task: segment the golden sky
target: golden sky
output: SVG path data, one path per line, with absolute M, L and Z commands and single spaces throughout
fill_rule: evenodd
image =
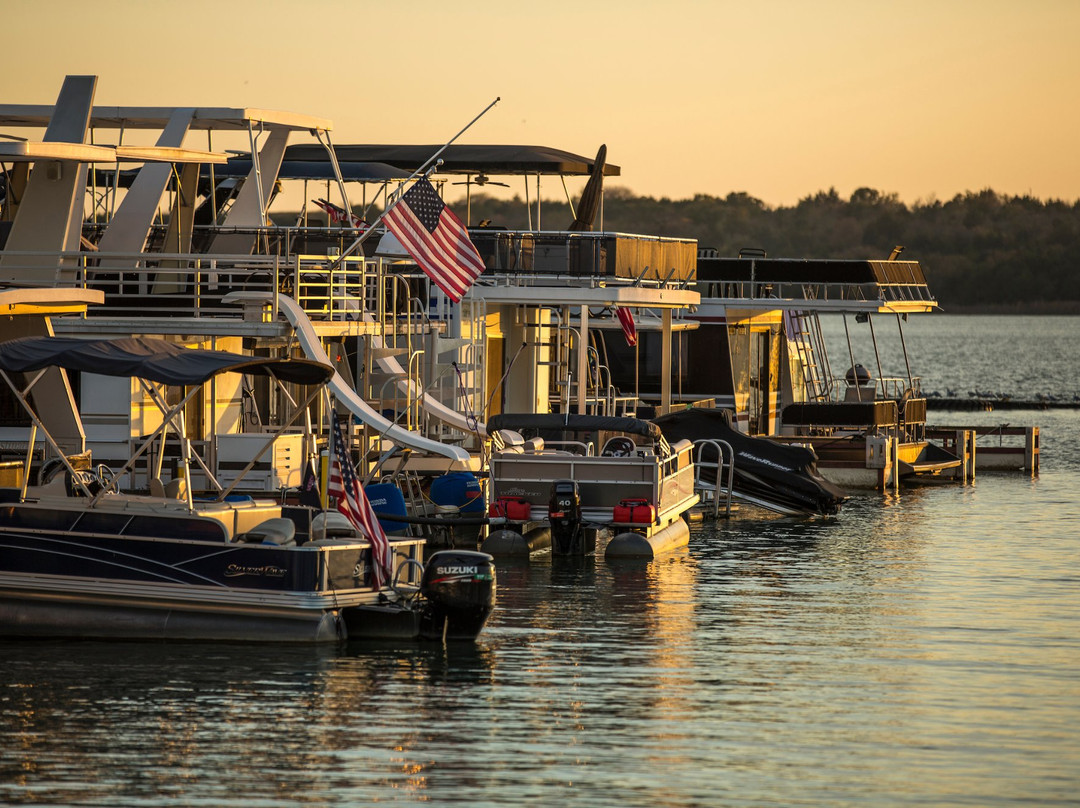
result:
M 611 182 L 639 194 L 676 199 L 743 191 L 772 205 L 787 205 L 832 186 L 844 197 L 862 185 L 894 193 L 907 203 L 991 188 L 999 192 L 1073 201 L 1080 198 L 1080 0 L 885 0 L 782 0 L 549 1 L 319 0 L 180 0 L 42 0 L 7 4 L 0 102 L 52 103 L 66 74 L 98 74 L 97 103 L 110 105 L 241 106 L 288 110 L 331 118 L 334 143 L 440 143 L 448 140 L 498 95 L 502 100 L 458 142 L 546 145 L 590 156 L 606 142 L 609 161 L 622 167 L 622 177 Z M 544 196 L 562 194 L 551 179 Z

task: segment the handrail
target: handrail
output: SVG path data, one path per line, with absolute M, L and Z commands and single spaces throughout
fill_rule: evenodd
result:
M 693 442 L 695 455 L 694 459 L 695 471 L 694 485 L 695 491 L 706 491 L 706 485 L 701 480 L 701 470 L 705 468 L 714 468 L 716 472 L 716 482 L 713 488 L 713 518 L 718 520 L 720 499 L 717 493 L 721 491 L 720 480 L 725 464 L 723 448 L 726 448 L 729 459 L 727 463 L 726 510 L 726 518 L 730 518 L 733 492 L 734 459 L 735 455 L 731 444 L 721 439 L 700 439 Z M 718 462 L 706 462 L 698 460 L 699 449 L 704 446 L 710 446 L 716 449 Z
M 373 259 L 349 259 L 332 269 L 329 257 L 296 255 L 286 260 L 277 255 L 243 255 L 188 253 L 49 251 L 3 251 L 5 276 L 19 278 L 20 285 L 98 289 L 105 293 L 105 304 L 91 307 L 86 316 L 91 318 L 137 311 L 140 316 L 179 316 L 239 319 L 244 315 L 234 307 L 221 304 L 222 298 L 232 291 L 269 293 L 273 297 L 272 311 L 278 311 L 277 295 L 284 290 L 295 294 L 306 314 L 314 319 L 360 319 L 364 309 L 365 291 L 375 273 Z

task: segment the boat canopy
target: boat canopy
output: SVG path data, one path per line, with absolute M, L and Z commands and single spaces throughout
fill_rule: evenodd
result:
M 926 285 L 925 275 L 919 261 L 903 260 L 892 260 L 751 258 L 713 258 L 698 256 L 698 280 L 779 282 L 784 283 L 818 283 Z
M 339 165 L 343 181 L 351 182 L 366 182 L 379 183 L 387 181 L 405 180 L 410 176 L 409 172 L 381 163 L 360 163 L 344 162 Z M 275 177 L 284 180 L 308 180 L 331 181 L 336 179 L 330 160 L 316 161 L 284 161 Z M 130 188 L 140 169 L 123 169 L 119 171 L 91 168 L 88 173 L 89 182 L 104 186 L 111 186 L 115 183 L 122 188 Z M 252 162 L 249 158 L 230 158 L 226 163 L 213 166 L 213 177 L 217 180 L 236 178 L 245 178 L 250 174 Z M 207 182 L 211 176 L 210 165 L 204 165 L 201 171 L 201 178 Z
M 439 156 L 443 162 L 438 170 L 438 174 L 469 174 L 484 173 L 502 175 L 523 175 L 546 174 L 568 176 L 591 174 L 595 160 L 591 158 L 548 147 L 511 145 L 455 145 L 446 147 Z M 416 171 L 443 147 L 439 145 L 362 145 L 335 145 L 334 150 L 339 162 L 384 163 L 403 170 Z M 286 147 L 284 159 L 288 161 L 326 161 L 326 150 L 322 146 L 299 144 Z M 603 169 L 604 176 L 620 176 L 620 167 L 606 162 Z
M 409 172 L 384 163 L 376 162 L 358 162 L 347 161 L 338 163 L 342 179 L 346 181 L 369 182 L 379 182 L 391 180 L 404 180 L 409 178 Z M 297 180 L 301 179 L 336 180 L 334 168 L 323 149 L 323 160 L 291 160 L 283 162 L 276 176 L 280 179 Z M 224 166 L 215 166 L 213 170 L 215 177 L 247 177 L 250 173 L 252 165 L 250 158 L 230 158 Z M 202 177 L 210 177 L 210 171 L 208 166 L 202 170 Z
M 180 385 L 202 384 L 217 374 L 228 372 L 271 376 L 283 381 L 306 385 L 325 384 L 334 374 L 333 367 L 312 360 L 259 358 L 229 352 L 187 348 L 162 339 L 150 338 L 129 338 L 88 340 L 71 337 L 26 337 L 0 343 L 0 370 L 8 372 L 30 372 L 53 366 L 104 375 L 136 377 L 167 384 Z
M 641 435 L 658 442 L 663 436 L 662 431 L 656 424 L 640 419 L 629 417 L 601 416 L 569 413 L 559 414 L 504 413 L 492 416 L 487 422 L 487 429 L 489 434 L 500 429 L 506 429 L 520 432 L 524 430 L 559 430 L 565 432 L 583 432 L 610 431 Z

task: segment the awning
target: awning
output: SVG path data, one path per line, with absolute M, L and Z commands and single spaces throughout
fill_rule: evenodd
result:
M 504 413 L 492 416 L 486 423 L 489 435 L 500 429 L 507 429 L 519 432 L 526 430 L 560 430 L 564 432 L 580 432 L 611 431 L 642 435 L 655 441 L 661 439 L 662 435 L 661 429 L 654 423 L 640 419 L 628 417 L 585 415 L 581 414 L 556 414 Z
M 162 383 L 178 385 L 201 384 L 218 374 L 227 372 L 271 376 L 283 381 L 309 385 L 326 383 L 334 374 L 334 368 L 315 361 L 300 359 L 272 359 L 247 356 L 228 352 L 186 348 L 178 344 L 155 338 L 134 338 L 87 340 L 70 337 L 27 337 L 0 343 L 0 369 L 9 372 L 30 372 L 53 366 L 62 368 L 111 376 L 136 377 Z
M 455 145 L 446 148 L 439 156 L 443 163 L 437 174 L 470 174 L 523 175 L 546 174 L 568 176 L 591 174 L 595 159 L 548 147 L 509 145 Z M 335 152 L 340 162 L 381 162 L 411 172 L 419 168 L 441 149 L 441 145 L 334 145 Z M 284 159 L 288 161 L 319 161 L 327 159 L 325 148 L 319 145 L 294 145 L 286 148 Z M 621 167 L 605 162 L 604 176 L 620 176 Z

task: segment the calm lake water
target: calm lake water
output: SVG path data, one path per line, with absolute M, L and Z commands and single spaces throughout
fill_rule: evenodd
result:
M 904 488 L 899 495 L 857 494 L 837 519 L 800 521 L 744 511 L 728 523 L 695 528 L 690 547 L 651 563 L 564 562 L 546 555 L 524 564 L 500 564 L 498 606 L 487 631 L 476 647 L 363 646 L 318 650 L 198 645 L 19 643 L 0 644 L 0 805 L 249 806 L 420 804 L 608 806 L 947 806 L 1078 805 L 1080 779 L 1080 410 L 930 413 L 937 422 L 1038 424 L 1042 429 L 1042 475 L 981 474 L 973 485 Z M 911 359 L 927 390 L 990 390 L 1021 395 L 1079 393 L 1080 318 L 942 316 L 917 317 L 905 325 Z

